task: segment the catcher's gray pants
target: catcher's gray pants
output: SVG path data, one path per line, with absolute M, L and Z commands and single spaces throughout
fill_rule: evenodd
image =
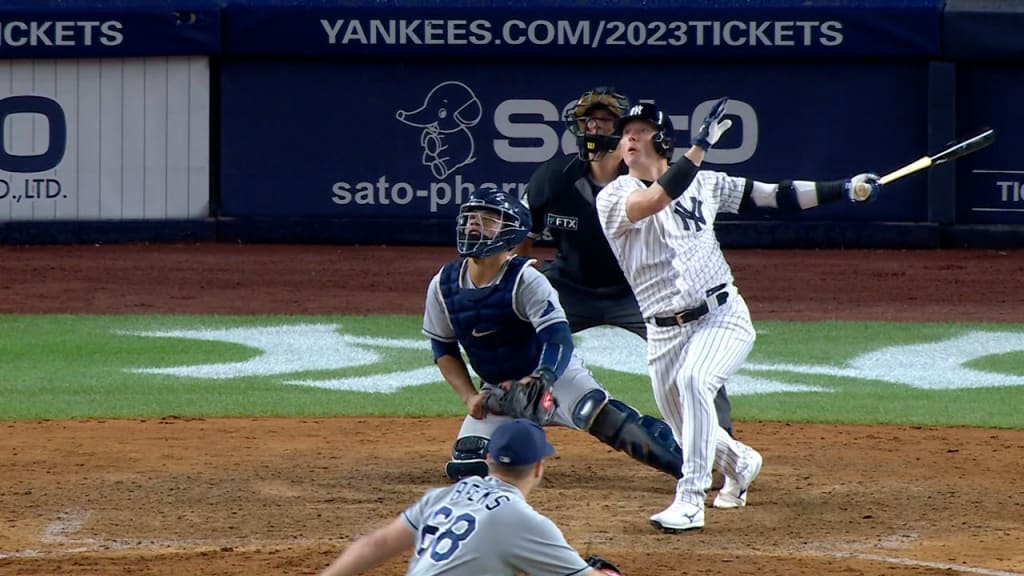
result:
M 559 404 L 552 423 L 574 429 L 580 429 L 573 422 L 572 415 L 574 408 L 581 398 L 590 390 L 603 388 L 594 378 L 581 359 L 574 354 L 562 376 L 553 385 L 553 393 Z M 458 434 L 457 438 L 469 436 L 481 436 L 489 439 L 493 430 L 511 418 L 504 416 L 487 414 L 484 419 L 478 420 L 466 415 Z M 485 382 L 480 390 L 492 389 L 496 386 Z

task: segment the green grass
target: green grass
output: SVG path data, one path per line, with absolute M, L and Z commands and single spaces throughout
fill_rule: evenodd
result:
M 463 415 L 463 406 L 434 370 L 426 341 L 419 331 L 420 318 L 411 316 L 356 317 L 352 316 L 138 316 L 0 315 L 0 420 L 84 418 L 88 417 L 397 415 L 402 416 Z M 735 378 L 733 400 L 736 420 L 927 425 L 954 425 L 1024 428 L 1024 325 L 803 322 L 758 322 L 758 340 L 745 366 Z M 647 377 L 627 371 L 629 365 L 643 366 L 643 342 L 630 334 L 603 335 L 601 353 L 583 356 L 597 378 L 617 396 L 648 413 L 657 413 Z M 142 336 L 136 333 L 181 330 L 263 329 L 296 326 L 327 325 L 315 331 L 251 343 L 163 336 Z M 423 369 L 430 375 L 421 382 L 386 393 L 329 389 L 293 383 L 299 381 L 351 383 L 377 375 L 377 384 L 413 383 L 416 375 L 394 373 Z M 198 367 L 229 363 L 223 379 L 137 372 L 142 368 Z M 961 349 L 941 344 L 956 338 L 972 338 L 975 351 L 949 365 L 960 374 L 951 380 L 942 376 L 943 365 Z M 278 357 L 291 365 L 257 372 L 252 366 L 268 364 L 261 348 L 271 346 L 288 342 L 288 353 Z M 753 384 L 776 386 L 810 386 L 816 390 L 751 393 Z M 590 331 L 577 338 L 592 342 Z

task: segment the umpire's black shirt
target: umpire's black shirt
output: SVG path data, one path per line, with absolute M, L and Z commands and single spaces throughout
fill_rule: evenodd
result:
M 596 211 L 595 198 L 601 188 L 588 177 L 588 165 L 575 154 L 554 158 L 546 162 L 535 171 L 528 184 L 526 195 L 533 222 L 530 238 L 539 239 L 547 227 L 557 250 L 556 259 L 545 273 L 555 282 L 562 282 L 602 294 L 631 293 L 630 288 L 603 232 Z

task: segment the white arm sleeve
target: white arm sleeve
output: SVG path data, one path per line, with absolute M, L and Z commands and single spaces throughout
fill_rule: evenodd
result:
M 751 197 L 757 207 L 778 209 L 779 205 L 778 196 L 779 184 L 775 183 L 770 184 L 754 180 L 752 184 Z M 792 191 L 795 195 L 800 209 L 806 209 L 818 206 L 819 202 L 816 183 L 812 181 L 794 180 Z
M 440 276 L 440 271 L 431 280 L 428 286 L 426 296 L 422 329 L 423 334 L 433 339 L 448 342 L 456 341 L 455 333 L 442 297 L 439 284 Z

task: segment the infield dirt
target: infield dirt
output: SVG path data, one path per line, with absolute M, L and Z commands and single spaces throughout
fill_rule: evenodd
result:
M 443 484 L 441 470 L 460 422 L 459 418 L 196 419 L 170 416 L 160 419 L 1 422 L 0 523 L 0 574 L 190 574 L 235 575 L 318 572 L 352 539 L 395 516 L 428 487 Z M 663 535 L 648 526 L 646 518 L 670 502 L 675 482 L 612 451 L 588 435 L 554 428 L 550 438 L 558 451 L 531 502 L 561 527 L 572 545 L 615 561 L 626 574 L 849 575 L 1024 575 L 1024 430 L 871 426 L 841 426 L 737 422 L 737 435 L 762 451 L 766 463 L 744 510 L 708 510 L 708 528 L 698 533 Z M 453 252 L 443 248 L 211 245 L 0 247 L 0 313 L 420 314 L 427 280 Z M 755 321 L 839 319 L 901 321 L 1024 322 L 1024 252 L 964 251 L 748 251 L 726 251 Z M 375 573 L 404 574 L 404 557 Z

